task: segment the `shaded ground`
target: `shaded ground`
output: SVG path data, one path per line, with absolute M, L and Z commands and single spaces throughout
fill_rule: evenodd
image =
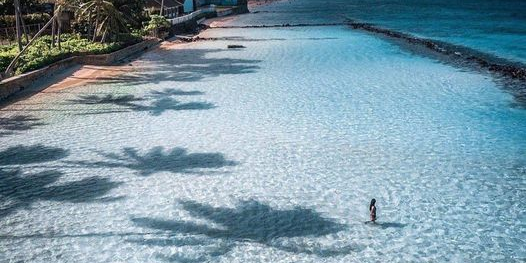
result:
M 324 217 L 314 210 L 298 207 L 287 210 L 276 209 L 266 204 L 253 200 L 241 201 L 235 208 L 221 207 L 216 207 L 192 201 L 181 201 L 181 206 L 194 218 L 213 223 L 215 226 L 207 224 L 173 219 L 147 218 L 131 218 L 137 225 L 146 228 L 163 231 L 170 237 L 141 239 L 131 239 L 130 242 L 136 243 L 147 246 L 191 246 L 195 247 L 208 246 L 196 259 L 183 254 L 163 255 L 158 256 L 168 261 L 202 262 L 228 253 L 236 246 L 245 243 L 256 243 L 292 253 L 313 254 L 322 257 L 330 257 L 348 254 L 357 249 L 350 246 L 338 247 L 325 246 L 316 242 L 316 238 L 322 237 L 345 230 L 346 226 Z M 307 243 L 290 240 L 295 238 L 307 238 Z
M 45 124 L 39 120 L 41 119 L 30 115 L 13 115 L 15 116 L 4 117 L 0 117 L 0 137 L 15 134 L 21 132 L 30 130 L 44 125 Z
M 220 153 L 189 153 L 186 149 L 178 147 L 165 151 L 163 147 L 155 147 L 144 153 L 140 153 L 136 148 L 123 148 L 121 153 L 99 153 L 106 160 L 97 162 L 85 161 L 70 162 L 68 163 L 90 167 L 125 168 L 137 171 L 142 176 L 147 176 L 157 172 L 190 173 L 205 173 L 199 169 L 210 169 L 219 168 L 227 166 L 235 166 L 237 162 L 226 159 L 224 155 Z
M 18 145 L 6 149 L 0 152 L 0 217 L 6 216 L 19 209 L 30 208 L 32 203 L 41 200 L 81 203 L 86 202 L 114 201 L 121 197 L 104 198 L 104 196 L 122 183 L 117 182 L 113 182 L 107 178 L 93 176 L 74 181 L 57 184 L 58 180 L 66 174 L 58 170 L 50 169 L 39 172 L 25 172 L 20 168 L 26 165 L 37 164 L 61 160 L 69 155 L 69 151 L 61 148 L 52 147 L 41 145 L 36 145 L 28 146 Z
M 79 115 L 101 114 L 112 113 L 136 111 L 137 112 L 141 111 L 148 112 L 152 115 L 157 116 L 167 111 L 196 110 L 203 110 L 216 108 L 214 104 L 206 102 L 189 102 L 183 103 L 173 97 L 178 96 L 182 96 L 201 95 L 205 93 L 198 91 L 184 91 L 177 89 L 166 89 L 162 91 L 151 91 L 150 94 L 140 97 L 132 95 L 115 95 L 111 94 L 103 95 L 79 95 L 77 99 L 70 100 L 72 105 L 84 104 L 85 105 L 103 105 L 108 107 L 101 109 L 97 106 L 96 111 L 91 111 L 79 113 Z

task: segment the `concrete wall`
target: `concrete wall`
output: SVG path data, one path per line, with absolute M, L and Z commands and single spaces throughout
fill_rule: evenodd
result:
M 246 0 L 198 0 L 197 2 L 197 6 L 209 5 L 214 4 L 212 5 L 226 6 L 245 5 L 246 5 L 248 1 Z
M 111 65 L 123 59 L 140 53 L 151 48 L 159 43 L 160 39 L 149 39 L 144 41 L 109 54 L 97 55 L 74 56 L 54 63 L 43 68 L 5 79 L 0 82 L 0 101 L 28 87 L 42 77 L 48 77 L 76 64 L 101 65 Z
M 81 56 L 75 57 L 75 61 L 80 64 L 97 65 L 110 65 L 118 61 L 135 54 L 140 53 L 150 48 L 161 41 L 158 39 L 149 39 L 144 41 L 128 47 L 122 49 L 109 54 L 95 55 L 91 55 Z
M 52 64 L 41 69 L 29 72 L 6 79 L 0 82 L 0 101 L 28 87 L 37 80 L 42 77 L 50 76 L 57 72 L 61 71 L 77 63 L 75 60 L 75 57 L 71 57 Z

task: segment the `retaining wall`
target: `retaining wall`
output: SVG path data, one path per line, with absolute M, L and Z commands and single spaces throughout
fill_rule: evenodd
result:
M 188 15 L 176 18 L 169 20 L 172 26 L 168 35 L 172 36 L 176 34 L 187 33 L 194 33 L 198 31 L 199 25 L 198 21 L 204 18 L 211 18 L 217 16 L 216 10 L 217 9 L 213 6 L 207 8 L 199 10 Z

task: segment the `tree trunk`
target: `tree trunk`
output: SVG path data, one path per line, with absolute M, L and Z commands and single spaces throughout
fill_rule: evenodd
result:
M 61 30 L 62 24 L 60 20 L 60 19 L 59 17 L 57 33 L 57 37 L 58 49 L 61 50 Z
M 87 37 L 89 39 L 91 39 L 92 28 L 91 19 L 91 14 L 93 13 L 89 12 L 88 21 Z
M 100 42 L 103 43 L 106 41 L 107 33 L 107 28 L 105 29 Z
M 51 46 L 53 49 L 55 46 L 55 37 L 56 27 L 56 23 L 55 16 L 54 16 L 52 21 L 52 25 Z
M 162 0 L 161 3 L 160 12 L 160 16 L 163 16 L 164 2 L 164 0 Z
M 99 24 L 100 14 L 99 9 L 97 6 L 96 13 L 97 13 L 96 18 L 95 24 L 94 33 L 92 41 L 93 42 L 97 41 L 96 40 L 97 34 Z
M 15 14 L 16 26 L 16 30 L 17 40 L 20 53 L 21 52 L 23 48 L 22 46 L 21 39 L 21 31 L 20 27 L 21 25 L 19 13 L 20 11 L 20 4 L 19 0 L 14 0 Z
M 29 37 L 27 32 L 25 23 L 23 19 L 22 13 L 21 12 L 19 13 L 21 25 L 23 29 L 24 35 L 25 35 L 26 45 L 29 41 Z
M 40 31 L 35 34 L 35 35 L 27 44 L 17 55 L 11 62 L 7 68 L 5 72 L 6 77 L 11 75 L 13 71 L 14 67 L 21 56 L 29 47 L 34 41 L 36 39 L 49 27 L 56 17 L 54 15 L 45 25 Z

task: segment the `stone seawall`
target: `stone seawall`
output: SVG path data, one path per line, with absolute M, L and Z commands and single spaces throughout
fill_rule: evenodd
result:
M 161 41 L 158 39 L 154 39 L 152 38 L 122 49 L 109 54 L 95 55 L 74 56 L 54 63 L 43 68 L 5 79 L 0 82 L 0 100 L 5 99 L 14 94 L 28 87 L 43 77 L 50 77 L 59 72 L 76 64 L 97 65 L 111 65 L 123 59 L 143 52 L 157 45 Z
M 80 64 L 97 65 L 110 65 L 118 61 L 131 56 L 142 52 L 149 49 L 154 46 L 161 40 L 152 38 L 133 45 L 119 50 L 109 54 L 79 56 L 75 57 L 75 61 Z

